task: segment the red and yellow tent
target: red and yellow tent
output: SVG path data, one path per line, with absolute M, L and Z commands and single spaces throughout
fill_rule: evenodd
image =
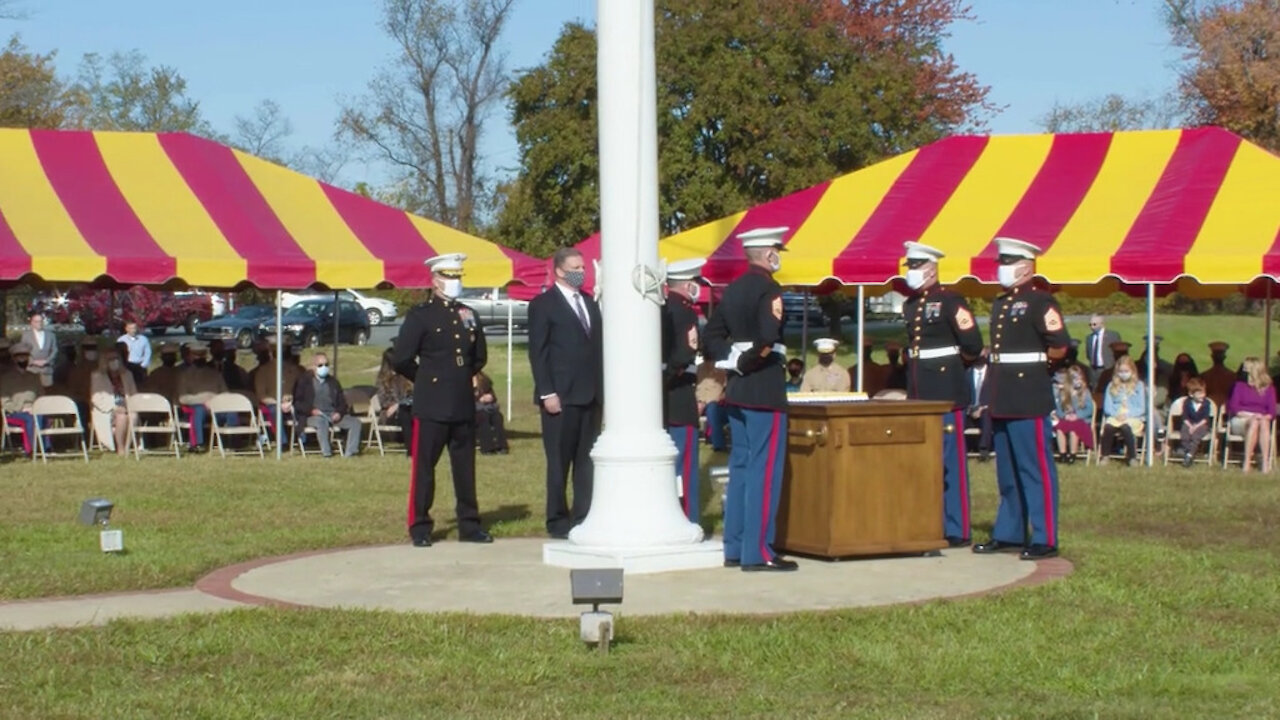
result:
M 104 280 L 122 285 L 158 285 L 175 282 L 195 287 L 230 288 L 246 282 L 263 289 L 293 289 L 313 286 L 371 288 L 385 283 L 402 287 L 421 287 L 429 282 L 422 261 L 438 253 L 466 252 L 468 283 L 475 286 L 501 286 L 511 282 L 522 264 L 539 262 L 512 250 L 332 186 L 221 144 L 183 133 L 138 133 L 0 129 L 0 281 L 90 282 Z
M 664 239 L 659 254 L 670 261 L 692 257 L 709 257 L 706 275 L 714 283 L 730 282 L 745 267 L 736 234 L 759 227 L 788 226 L 787 253 L 777 278 L 783 285 L 812 286 L 832 283 L 880 285 L 901 274 L 902 242 L 915 239 L 946 251 L 940 270 L 942 282 L 995 282 L 994 237 L 1009 236 L 1030 241 L 1046 249 L 1036 269 L 1054 285 L 1121 287 L 1125 284 L 1162 284 L 1186 289 L 1192 285 L 1221 285 L 1232 290 L 1261 277 L 1280 278 L 1280 158 L 1222 129 L 1205 128 L 1185 130 L 1016 136 L 955 136 L 737 214 Z

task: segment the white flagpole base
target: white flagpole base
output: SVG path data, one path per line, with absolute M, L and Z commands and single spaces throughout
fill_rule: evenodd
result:
M 546 565 L 573 569 L 620 568 L 627 574 L 648 574 L 673 571 L 715 568 L 723 565 L 723 544 L 718 540 L 707 540 L 694 545 L 647 548 L 626 548 L 585 546 L 566 541 L 552 541 L 543 545 L 543 561 Z

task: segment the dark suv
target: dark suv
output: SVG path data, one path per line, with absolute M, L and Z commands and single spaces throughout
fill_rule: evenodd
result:
M 294 342 L 306 347 L 313 347 L 334 342 L 334 300 L 308 299 L 296 303 L 282 315 L 283 333 Z M 356 302 L 343 300 L 338 303 L 338 327 L 337 342 L 365 345 L 369 338 L 370 327 L 367 314 Z M 269 337 L 276 332 L 274 317 L 262 325 L 262 332 Z

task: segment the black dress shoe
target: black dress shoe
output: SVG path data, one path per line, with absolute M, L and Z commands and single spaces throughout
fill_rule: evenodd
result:
M 562 540 L 566 540 L 570 537 L 567 532 L 551 532 L 547 535 L 552 539 Z
M 1020 559 L 1025 560 L 1035 560 L 1056 557 L 1058 556 L 1058 551 L 1056 547 L 1046 545 L 1036 544 L 1028 547 L 1021 552 Z
M 494 541 L 492 536 L 484 530 L 479 530 L 475 532 L 458 538 L 460 542 L 484 544 L 492 543 Z
M 788 560 L 780 558 L 775 558 L 760 564 L 740 565 L 742 572 L 763 572 L 786 571 L 794 571 L 798 569 L 798 563 Z
M 1021 551 L 1024 547 L 1022 544 L 1010 543 L 993 539 L 985 543 L 977 544 L 972 547 L 973 552 L 979 554 L 987 554 L 1001 552 L 1016 552 Z
M 947 537 L 948 546 L 952 548 L 966 547 L 971 544 L 971 539 L 967 538 Z
M 725 568 L 736 568 L 741 566 L 740 560 L 736 559 L 725 559 L 723 564 Z
M 419 538 L 415 538 L 411 541 L 414 547 L 429 547 L 433 544 L 429 537 L 421 537 Z

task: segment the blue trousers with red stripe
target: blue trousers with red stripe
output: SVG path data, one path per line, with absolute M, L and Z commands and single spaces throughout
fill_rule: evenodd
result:
M 1057 547 L 1057 530 L 1058 482 L 1055 464 L 1051 455 L 1052 427 L 1048 417 L 1021 419 L 994 418 L 993 444 L 997 462 L 997 479 L 1000 501 L 992 536 L 993 540 L 1016 544 L 1027 544 L 1027 524 L 1031 527 L 1030 544 Z
M 956 410 L 943 416 L 943 466 L 944 534 L 946 538 L 970 539 L 970 499 L 966 447 L 963 434 L 965 414 L 963 410 Z
M 683 510 L 691 522 L 698 523 L 700 519 L 699 473 L 700 475 L 698 427 L 694 425 L 688 426 L 668 426 L 667 431 L 678 451 L 675 468 L 676 474 L 681 480 L 682 494 L 680 498 Z
M 787 415 L 782 411 L 759 410 L 728 406 L 731 438 L 729 480 L 724 509 L 724 552 L 726 560 L 737 560 L 743 565 L 756 565 L 775 559 L 772 549 L 776 528 L 776 513 L 780 497 L 786 453 Z

